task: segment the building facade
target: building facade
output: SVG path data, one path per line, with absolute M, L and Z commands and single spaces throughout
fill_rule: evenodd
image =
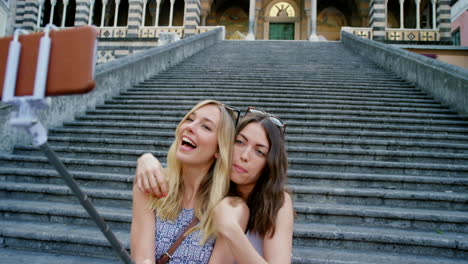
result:
M 292 40 L 312 40 L 316 39 L 339 40 L 340 30 L 344 29 L 361 36 L 381 41 L 411 43 L 450 43 L 451 39 L 450 0 L 184 0 L 16 0 L 15 27 L 38 31 L 50 22 L 60 27 L 78 26 L 92 24 L 100 28 L 101 33 L 100 37 L 99 58 L 103 62 L 157 45 L 160 32 L 169 32 L 182 38 L 203 32 L 217 26 L 225 26 L 227 39 Z
M 451 32 L 453 44 L 459 46 L 468 46 L 468 1 L 452 0 L 451 5 L 452 6 L 451 13 Z

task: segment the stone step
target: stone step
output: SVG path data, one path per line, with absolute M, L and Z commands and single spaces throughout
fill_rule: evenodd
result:
M 366 122 L 349 121 L 345 122 L 337 122 L 334 120 L 319 120 L 317 121 L 312 121 L 300 122 L 288 121 L 288 130 L 299 131 L 305 134 L 311 131 L 316 131 L 326 129 L 340 129 L 349 131 L 349 133 L 358 133 L 362 131 L 366 132 L 370 131 L 384 133 L 388 131 L 392 133 L 399 132 L 409 132 L 427 134 L 435 134 L 439 137 L 445 134 L 450 135 L 460 135 L 466 137 L 468 132 L 468 128 L 461 126 L 449 126 L 445 127 L 441 126 L 426 126 L 407 124 L 366 123 Z M 114 120 L 112 122 L 104 121 L 96 122 L 86 121 L 88 122 L 79 121 L 81 122 L 73 121 L 64 122 L 64 127 L 79 126 L 89 126 L 90 129 L 96 128 L 96 126 L 103 128 L 108 127 L 113 127 L 118 128 L 127 127 L 133 129 L 138 128 L 147 130 L 152 129 L 158 130 L 162 129 L 166 129 L 174 131 L 177 122 L 173 122 L 172 124 L 167 124 L 160 122 L 155 123 L 145 122 L 118 122 Z
M 436 130 L 431 133 L 424 133 L 416 131 L 403 132 L 379 131 L 371 131 L 337 129 L 333 128 L 329 129 L 323 128 L 300 128 L 288 127 L 286 137 L 298 137 L 303 136 L 314 137 L 348 139 L 355 139 L 404 141 L 421 142 L 447 143 L 468 144 L 468 137 L 462 133 L 458 134 L 452 133 L 451 134 Z M 121 123 L 110 128 L 102 127 L 104 128 L 93 128 L 85 122 L 68 123 L 67 127 L 49 129 L 49 135 L 53 136 L 72 137 L 107 137 L 105 138 L 122 137 L 133 139 L 172 140 L 174 137 L 174 131 L 166 130 L 157 130 L 147 126 L 139 127 L 139 123 L 133 123 L 135 126 L 130 128 L 126 125 L 119 126 Z
M 312 95 L 316 93 L 336 93 L 341 92 L 345 94 L 351 93 L 360 94 L 382 94 L 392 96 L 406 94 L 410 95 L 429 96 L 416 88 L 412 84 L 395 80 L 390 80 L 374 79 L 365 81 L 350 79 L 340 81 L 336 80 L 331 82 L 325 78 L 323 80 L 313 79 L 295 80 L 295 81 L 276 79 L 273 77 L 265 77 L 266 80 L 255 78 L 242 78 L 230 76 L 207 76 L 196 80 L 181 76 L 177 80 L 165 79 L 160 79 L 142 82 L 127 91 L 132 92 L 148 93 L 155 94 L 160 88 L 163 95 L 169 95 L 175 90 L 174 86 L 180 86 L 179 91 L 189 93 L 206 92 L 211 91 L 216 96 L 219 92 L 219 88 L 228 93 L 245 94 L 249 91 L 255 94 L 262 93 L 270 97 L 274 94 L 289 95 L 297 95 L 302 91 L 304 95 Z M 279 90 L 285 92 L 280 94 Z
M 192 85 L 185 83 L 180 84 L 180 89 L 174 89 L 173 85 L 165 86 L 173 83 L 160 81 L 161 83 L 156 82 L 152 83 L 142 83 L 134 86 L 134 87 L 120 93 L 122 95 L 171 95 L 175 94 L 200 95 L 222 95 L 221 93 L 224 92 L 231 95 L 237 95 L 252 94 L 270 97 L 281 96 L 297 96 L 306 95 L 310 96 L 319 93 L 349 93 L 361 95 L 365 94 L 402 95 L 428 95 L 413 87 L 403 88 L 405 87 L 374 87 L 376 86 L 340 87 L 335 88 L 329 87 L 318 87 L 318 85 L 302 85 L 293 83 L 286 85 L 275 85 L 271 87 L 263 82 L 262 85 L 255 86 L 255 91 L 250 88 L 257 84 L 253 81 L 249 81 L 247 85 L 233 85 L 233 83 L 218 83 L 210 84 L 210 86 L 192 87 Z M 280 93 L 278 87 L 281 88 Z M 221 87 L 223 92 L 220 92 Z M 211 87 L 215 85 L 217 87 Z
M 335 111 L 360 111 L 372 112 L 374 111 L 402 113 L 443 114 L 457 114 L 452 111 L 439 105 L 434 105 L 426 107 L 421 107 L 409 105 L 407 106 L 390 106 L 368 105 L 344 104 L 327 104 L 319 103 L 307 105 L 303 104 L 300 104 L 293 108 L 284 108 L 279 105 L 267 104 L 260 102 L 256 103 L 256 107 L 261 107 L 266 111 L 280 115 L 289 113 L 304 114 L 313 113 L 317 111 L 329 111 L 333 113 Z M 101 110 L 109 110 L 107 111 L 121 110 L 156 111 L 162 115 L 180 113 L 176 115 L 183 116 L 193 105 L 141 105 L 114 104 L 110 105 L 103 104 L 96 106 L 96 109 Z M 240 107 L 244 107 L 244 103 L 232 106 Z M 247 109 L 238 109 L 244 111 Z
M 124 148 L 136 150 L 145 150 L 146 152 L 161 151 L 167 151 L 169 148 L 172 142 L 165 140 L 147 140 L 127 139 L 119 137 L 111 138 L 71 137 L 63 137 L 49 136 L 48 138 L 50 146 L 65 146 L 82 147 L 105 148 L 113 149 L 115 148 L 120 149 Z
M 110 244 L 96 227 L 77 226 L 64 224 L 50 223 L 41 223 L 0 220 L 0 235 L 3 241 L 4 246 L 10 248 L 16 248 L 29 249 L 34 251 L 59 253 L 66 254 L 79 254 L 83 256 L 106 257 L 117 256 L 112 249 Z M 113 230 L 116 236 L 128 250 L 129 247 L 129 230 Z
M 288 169 L 288 183 L 292 185 L 315 186 L 326 186 L 330 188 L 343 188 L 374 189 L 402 190 L 411 191 L 426 191 L 456 193 L 468 193 L 468 178 L 464 177 L 449 177 L 427 176 L 406 175 L 376 174 L 355 173 L 343 172 L 317 171 L 309 171 Z
M 380 228 L 360 227 L 341 225 L 307 223 L 309 224 L 295 224 L 294 237 L 294 245 L 302 247 L 319 247 L 325 245 L 330 248 L 338 249 L 343 248 L 354 250 L 367 250 L 405 254 L 411 254 L 450 258 L 466 259 L 468 256 L 468 237 L 462 234 L 445 232 L 441 233 L 416 231 L 392 228 Z
M 314 74 L 312 75 L 294 76 L 297 77 L 293 79 L 287 78 L 287 74 L 282 73 L 278 75 L 269 74 L 269 72 L 265 70 L 264 75 L 251 76 L 253 75 L 247 75 L 243 76 L 238 74 L 234 75 L 227 71 L 224 72 L 208 70 L 204 74 L 203 79 L 199 74 L 194 75 L 180 74 L 174 80 L 175 74 L 167 72 L 154 76 L 140 83 L 143 84 L 177 82 L 209 83 L 223 83 L 227 84 L 232 83 L 250 83 L 254 82 L 290 84 L 294 85 L 308 83 L 306 82 L 314 83 L 318 82 L 322 83 L 331 83 L 329 76 L 318 75 Z M 349 75 L 344 78 L 340 78 L 336 76 L 333 80 L 335 82 L 342 82 L 343 84 L 350 83 L 362 83 L 366 85 L 370 83 L 377 84 L 390 84 L 413 85 L 410 82 L 394 76 L 389 76 L 385 78 L 375 78 L 359 75 Z M 211 73 L 214 73 L 208 78 L 204 78 Z
M 357 64 L 349 67 L 344 67 L 336 66 L 335 68 L 321 67 L 308 67 L 308 65 L 277 65 L 273 64 L 265 65 L 233 65 L 230 67 L 224 67 L 221 65 L 210 65 L 207 67 L 204 65 L 200 65 L 201 68 L 193 69 L 198 66 L 183 63 L 180 68 L 176 68 L 165 75 L 165 72 L 160 75 L 162 77 L 174 77 L 182 75 L 191 75 L 204 76 L 223 75 L 238 76 L 242 77 L 249 76 L 253 77 L 267 75 L 265 76 L 279 77 L 286 79 L 291 78 L 304 79 L 308 79 L 316 77 L 330 77 L 330 79 L 338 78 L 339 79 L 348 77 L 352 78 L 357 75 L 364 76 L 368 78 L 396 78 L 396 76 L 386 71 L 369 67 L 362 67 L 356 69 Z M 287 71 L 284 70 L 285 67 L 289 67 Z
M 403 102 L 399 100 L 388 101 L 370 100 L 357 100 L 333 98 L 335 99 L 311 99 L 303 103 L 295 103 L 293 108 L 300 109 L 310 109 L 315 107 L 315 105 L 328 105 L 332 104 L 339 105 L 345 105 L 356 106 L 364 108 L 374 106 L 396 107 L 398 108 L 402 107 L 425 108 L 423 109 L 432 108 L 443 108 L 440 103 L 432 102 L 408 102 Z M 135 105 L 149 109 L 158 105 L 158 103 L 150 100 L 107 100 L 106 103 L 109 107 L 114 107 L 117 105 L 125 105 L 135 107 Z M 247 101 L 240 101 L 233 99 L 223 101 L 223 103 L 234 106 L 242 105 L 243 106 L 254 106 L 258 108 L 267 109 L 274 107 L 278 107 L 279 103 L 265 102 L 254 99 Z M 200 101 L 195 100 L 181 100 L 177 100 L 177 109 L 188 109 Z M 283 103 L 282 109 L 289 109 L 289 102 Z
M 0 185 L 0 198 L 5 199 L 15 199 L 47 201 L 57 203 L 78 203 L 77 198 L 73 195 L 71 191 L 65 184 L 59 185 L 53 184 L 49 184 L 13 182 L 2 182 Z M 119 207 L 119 208 L 130 209 L 132 200 L 132 193 L 131 189 L 125 190 L 98 188 L 82 187 L 82 191 L 86 194 L 92 203 L 96 206 Z
M 315 122 L 339 122 L 343 123 L 352 122 L 358 122 L 374 124 L 388 124 L 401 125 L 399 124 L 408 125 L 406 124 L 425 126 L 449 126 L 468 129 L 468 122 L 458 119 L 451 120 L 445 119 L 429 119 L 431 118 L 424 119 L 420 117 L 419 118 L 389 117 L 368 117 L 337 115 L 329 115 L 325 114 L 323 115 L 312 115 L 294 118 L 295 120 L 283 118 L 288 126 L 297 127 L 305 126 L 310 128 L 309 124 Z M 116 115 L 87 115 L 85 116 L 79 116 L 75 117 L 76 121 L 92 121 L 125 122 L 154 123 L 160 123 L 176 125 L 180 122 L 181 118 L 179 117 L 153 116 L 138 116 Z
M 143 154 L 149 152 L 148 150 L 144 149 L 136 150 L 138 149 L 110 149 L 91 147 L 83 147 L 61 146 L 53 146 L 51 147 L 60 158 L 74 158 L 81 159 L 104 160 L 134 161 Z M 26 145 L 16 145 L 13 154 L 18 155 L 28 155 L 39 156 L 43 153 L 41 150 L 35 147 Z M 168 151 L 150 151 L 159 159 L 164 162 Z
M 359 130 L 352 130 L 350 126 L 348 130 L 345 128 L 309 128 L 311 129 L 303 128 L 287 128 L 287 136 L 295 137 L 306 136 L 328 138 L 326 137 L 334 138 L 368 140 L 384 140 L 409 142 L 424 142 L 443 143 L 441 142 L 460 144 L 464 144 L 468 143 L 468 137 L 463 133 L 445 133 L 435 128 L 430 134 L 428 130 L 424 131 L 424 127 L 413 126 L 395 127 L 386 126 L 386 131 L 378 131 L 377 127 L 372 131 L 369 126 L 365 129 Z M 402 131 L 397 131 L 400 127 Z M 421 131 L 417 131 L 418 127 Z M 392 131 L 394 128 L 396 131 Z
M 341 92 L 339 97 L 336 92 L 318 92 L 313 95 L 306 95 L 294 96 L 294 98 L 282 96 L 266 96 L 262 98 L 262 102 L 276 102 L 280 103 L 284 102 L 293 103 L 305 103 L 310 100 L 322 98 L 325 99 L 337 98 L 344 99 L 352 99 L 357 101 L 362 100 L 370 101 L 374 100 L 381 101 L 389 101 L 397 99 L 398 101 L 409 102 L 433 102 L 433 99 L 424 95 L 400 95 L 396 94 L 392 95 L 382 94 L 372 94 L 366 93 L 362 94 L 358 93 L 349 93 Z M 186 95 L 183 94 L 179 95 L 129 95 L 115 96 L 112 100 L 141 100 L 148 101 L 148 99 L 155 101 L 173 100 L 177 100 L 183 97 L 189 98 L 193 100 L 201 101 L 207 98 L 207 94 L 201 95 Z M 247 101 L 252 99 L 255 95 L 246 95 L 238 93 L 234 95 L 230 95 L 210 94 L 209 97 L 220 101 L 232 100 L 232 98 L 236 98 L 238 100 Z
M 399 264 L 403 263 L 408 264 L 466 264 L 466 260 L 462 258 L 445 258 L 437 256 L 424 255 L 404 254 L 392 253 L 379 251 L 363 250 L 352 250 L 341 248 L 331 248 L 323 246 L 311 247 L 300 247 L 298 246 L 293 248 L 293 252 L 292 263 L 295 264 L 373 264 L 381 263 L 392 264 Z
M 289 185 L 289 189 L 291 190 L 296 201 L 301 202 L 331 204 L 377 206 L 398 207 L 424 209 L 468 211 L 468 196 L 464 193 L 454 193 L 449 191 L 445 192 L 427 191 L 401 190 L 395 190 L 372 188 L 354 188 L 348 187 L 339 188 L 339 187 L 295 185 Z
M 384 111 L 343 110 L 321 109 L 310 109 L 309 111 L 300 113 L 296 112 L 291 113 L 291 111 L 271 112 L 285 120 L 310 120 L 317 116 L 341 116 L 375 118 L 380 118 L 384 117 L 389 118 L 409 118 L 428 119 L 459 120 L 461 119 L 458 115 L 451 113 L 444 114 L 440 113 L 420 113 L 406 112 Z M 103 110 L 100 109 L 87 111 L 85 115 L 78 116 L 77 118 L 98 116 L 99 117 L 122 116 L 131 116 L 159 118 L 175 118 L 179 120 L 184 116 L 185 111 L 165 111 L 162 113 L 158 111 L 148 110 L 120 110 L 116 109 L 112 110 Z M 239 111 L 247 111 L 242 106 Z M 299 113 L 302 118 L 298 118 Z
M 295 158 L 308 159 L 337 159 L 344 160 L 367 161 L 397 162 L 410 163 L 421 163 L 455 165 L 464 165 L 468 164 L 468 153 L 463 154 L 451 153 L 439 153 L 435 151 L 428 152 L 408 151 L 398 150 L 400 151 L 384 150 L 362 149 L 330 148 L 320 147 L 308 147 L 291 146 L 287 147 L 288 157 L 295 159 Z
M 307 78 L 316 76 L 341 77 L 352 77 L 357 75 L 376 78 L 381 77 L 389 77 L 396 78 L 395 75 L 387 71 L 375 68 L 370 65 L 362 67 L 361 62 L 355 64 L 351 63 L 345 67 L 336 65 L 322 67 L 324 64 L 316 66 L 317 65 L 297 64 L 277 64 L 273 63 L 265 64 L 255 64 L 255 66 L 251 65 L 251 62 L 239 64 L 234 64 L 235 62 L 227 67 L 216 62 L 210 62 L 211 65 L 198 64 L 193 64 L 189 63 L 182 63 L 177 67 L 166 73 L 162 73 L 158 76 L 175 76 L 184 74 L 187 75 L 198 75 L 198 76 L 217 74 L 215 73 L 222 74 L 239 75 L 243 76 L 247 75 L 254 76 L 261 76 L 266 73 L 271 76 L 285 77 L 293 78 L 303 76 Z M 284 67 L 288 67 L 288 71 L 285 71 Z
M 431 231 L 439 233 L 448 232 L 455 232 L 468 234 L 468 212 L 464 211 L 428 210 L 423 209 L 394 207 L 376 206 L 349 205 L 313 203 L 295 202 L 294 207 L 297 216 L 296 223 L 316 223 L 370 227 L 382 227 L 404 229 L 410 230 Z
M 310 88 L 298 90 L 296 89 L 289 91 L 282 87 L 281 92 L 276 89 L 257 89 L 254 91 L 247 89 L 237 89 L 221 87 L 217 84 L 217 89 L 210 89 L 206 86 L 204 91 L 197 91 L 195 92 L 190 89 L 184 89 L 184 87 L 177 91 L 173 89 L 166 89 L 169 91 L 161 91 L 160 85 L 158 85 L 152 90 L 147 89 L 145 90 L 141 89 L 137 90 L 133 89 L 125 92 L 121 92 L 118 98 L 127 98 L 131 99 L 136 98 L 141 98 L 164 99 L 170 97 L 178 96 L 179 99 L 182 96 L 187 96 L 199 98 L 202 97 L 214 97 L 222 99 L 223 98 L 232 97 L 240 99 L 245 98 L 250 98 L 254 96 L 260 96 L 264 98 L 278 99 L 279 98 L 290 98 L 292 97 L 304 99 L 314 99 L 318 95 L 334 95 L 338 94 L 352 96 L 373 97 L 399 98 L 404 97 L 409 98 L 432 99 L 425 94 L 418 91 L 406 92 L 391 91 L 386 90 L 380 91 L 367 91 L 363 89 L 358 89 L 354 90 L 348 89 L 312 89 Z M 250 86 L 251 90 L 254 86 Z M 222 88 L 222 91 L 218 90 Z
M 284 103 L 293 104 L 309 104 L 317 102 L 315 101 L 338 100 L 343 102 L 348 101 L 368 103 L 368 102 L 393 103 L 429 104 L 440 104 L 429 98 L 409 98 L 405 96 L 385 97 L 381 97 L 365 95 L 362 96 L 358 95 L 351 95 L 331 94 L 329 95 L 316 95 L 312 97 L 306 98 L 262 98 L 262 103 L 271 103 L 280 104 Z M 186 99 L 183 99 L 179 96 L 168 96 L 160 100 L 156 99 L 148 98 L 148 95 L 134 99 L 131 98 L 127 99 L 122 98 L 118 99 L 106 100 L 105 103 L 126 103 L 133 104 L 137 103 L 148 104 L 159 104 L 163 101 L 168 100 L 178 100 L 176 102 L 193 104 L 194 102 L 198 102 L 207 98 L 207 96 L 191 96 Z M 240 101 L 245 104 L 255 106 L 260 100 L 254 97 L 248 97 L 242 100 L 228 96 L 210 96 L 223 102 L 235 105 L 233 102 Z
M 374 140 L 401 141 L 442 143 L 443 142 L 460 144 L 464 144 L 468 143 L 468 137 L 462 133 L 463 129 L 459 129 L 460 133 L 457 134 L 453 133 L 449 134 L 435 129 L 430 133 L 422 133 L 419 131 L 411 131 L 412 129 L 416 130 L 418 127 L 405 126 L 402 130 L 406 128 L 410 132 L 402 132 L 396 131 L 392 132 L 367 130 L 369 131 L 356 130 L 345 130 L 345 128 L 338 129 L 334 128 L 300 128 L 288 127 L 286 137 L 313 137 L 345 139 Z M 154 126 L 134 122 L 130 123 L 118 122 L 119 123 L 104 122 L 102 128 L 96 127 L 100 125 L 91 121 L 82 122 L 81 119 L 79 121 L 67 122 L 64 128 L 49 129 L 49 134 L 53 136 L 88 137 L 92 135 L 95 137 L 110 137 L 121 136 L 126 138 L 137 139 L 172 140 L 174 135 L 173 129 L 176 129 L 174 124 L 164 126 L 165 130 L 156 130 Z M 132 126 L 132 129 L 128 129 L 128 125 Z M 107 125 L 113 126 L 107 129 Z M 122 125 L 127 123 L 127 126 Z M 394 129 L 399 128 L 395 126 Z M 425 128 L 420 127 L 421 130 Z
M 376 80 L 363 82 L 358 80 L 339 81 L 327 81 L 310 79 L 306 79 L 302 81 L 285 81 L 277 80 L 273 77 L 263 76 L 270 81 L 264 81 L 246 78 L 244 82 L 232 76 L 226 76 L 227 79 L 232 78 L 233 80 L 229 82 L 225 80 L 221 80 L 220 76 L 213 78 L 210 76 L 205 76 L 204 81 L 199 82 L 190 80 L 182 81 L 185 77 L 181 76 L 172 76 L 177 80 L 164 82 L 164 80 L 145 81 L 135 86 L 135 88 L 144 88 L 156 90 L 159 88 L 168 89 L 179 89 L 183 91 L 193 88 L 199 88 L 212 90 L 227 89 L 234 89 L 238 91 L 246 91 L 249 89 L 254 90 L 251 92 L 264 92 L 270 90 L 275 94 L 280 93 L 282 89 L 289 91 L 307 90 L 309 94 L 315 90 L 318 94 L 328 94 L 325 92 L 342 91 L 344 95 L 353 92 L 357 94 L 367 94 L 372 95 L 376 93 L 382 93 L 393 98 L 395 95 L 387 92 L 394 90 L 398 96 L 398 91 L 411 91 L 413 96 L 428 97 L 428 95 L 415 88 L 413 84 L 407 83 L 395 82 L 389 81 L 387 84 L 382 81 L 378 82 Z M 385 91 L 383 90 L 388 87 L 389 90 Z M 371 91 L 372 86 L 376 89 Z M 212 80 L 220 79 L 218 82 Z
M 105 160 L 68 158 L 60 158 L 61 162 L 70 170 L 77 170 L 94 172 L 113 173 L 128 175 L 130 175 L 134 173 L 136 165 L 136 161 Z M 19 167 L 33 169 L 51 169 L 52 167 L 45 156 L 14 155 L 10 154 L 0 154 L 0 165 L 6 167 Z
M 362 150 L 377 151 L 381 150 L 388 151 L 406 151 L 429 152 L 463 154 L 468 153 L 468 144 L 448 143 L 438 141 L 430 140 L 407 141 L 390 139 L 380 140 L 374 140 L 347 138 L 331 137 L 323 137 L 319 135 L 315 137 L 306 134 L 302 136 L 290 136 L 286 135 L 287 145 L 291 147 L 297 146 L 301 146 L 309 148 L 324 148 L 339 149 Z M 76 136 L 69 133 L 63 136 L 54 134 L 48 137 L 50 145 L 57 146 L 92 147 L 100 147 L 123 148 L 151 151 L 156 151 L 167 150 L 172 142 L 172 137 L 164 137 L 164 135 L 159 135 L 154 137 L 148 136 L 147 139 L 134 139 L 131 137 L 140 137 L 137 132 L 135 136 L 127 136 L 123 133 L 115 133 L 111 132 L 108 134 L 95 131 L 88 134 L 84 133 L 82 137 L 78 131 Z M 101 122 L 75 122 L 68 124 L 71 130 L 72 125 L 78 125 L 80 130 L 92 129 L 98 126 L 108 125 L 111 130 L 115 128 L 124 126 L 128 129 L 134 128 L 139 129 L 156 129 L 154 125 L 150 124 L 146 125 L 126 123 L 117 123 L 109 122 L 105 124 Z M 168 134 L 175 130 L 175 126 L 170 126 L 164 129 Z
M 299 158 L 304 159 L 332 159 L 347 160 L 397 162 L 443 164 L 463 165 L 468 164 L 468 154 L 445 153 L 429 152 L 401 151 L 372 150 L 358 149 L 305 147 L 287 146 L 288 157 L 291 159 Z M 141 155 L 149 151 L 146 149 L 107 149 L 92 147 L 54 146 L 52 148 L 60 157 L 67 158 L 87 158 L 101 160 L 126 160 L 131 161 L 135 160 Z M 40 149 L 27 145 L 16 145 L 13 154 L 20 155 L 28 155 L 39 156 L 43 154 Z M 164 159 L 167 153 L 164 151 L 151 151 L 157 158 Z
M 80 171 L 68 170 L 74 179 L 79 185 L 81 187 L 88 188 L 111 188 L 115 190 L 131 190 L 133 184 L 134 174 L 125 175 L 113 173 L 103 173 L 84 171 Z M 0 182 L 9 182 L 30 183 L 63 185 L 65 184 L 64 180 L 60 177 L 55 169 L 35 169 L 12 167 L 0 167 Z
M 8 264 L 19 263 L 49 264 L 80 264 L 84 263 L 103 264 L 117 264 L 121 263 L 119 259 L 115 258 L 107 258 L 89 257 L 73 255 L 71 251 L 66 254 L 49 253 L 40 251 L 35 251 L 23 249 L 0 248 L 0 259 L 2 259 L 2 263 Z
M 87 212 L 77 200 L 73 203 L 56 202 L 52 203 L 47 201 L 28 200 L 20 199 L 2 199 L 0 201 L 0 221 L 27 222 L 42 223 L 53 223 L 80 226 L 96 226 L 95 222 L 92 220 Z M 130 230 L 132 214 L 131 209 L 125 209 L 117 207 L 106 207 L 100 206 L 95 208 L 112 230 Z
M 415 175 L 420 176 L 468 176 L 468 165 L 457 165 L 438 163 L 440 164 L 432 163 L 404 162 L 392 161 L 378 161 L 364 160 L 342 159 L 327 159 L 297 158 L 289 159 L 290 169 L 297 169 L 317 171 L 317 170 L 326 171 L 360 173 L 375 173 Z
M 378 140 L 356 139 L 326 138 L 301 136 L 301 137 L 286 136 L 288 146 L 297 145 L 305 147 L 340 148 L 350 149 L 371 150 L 376 151 L 380 150 L 397 151 L 414 151 L 448 153 L 455 153 L 464 154 L 468 153 L 468 147 L 466 144 L 450 143 L 442 143 L 422 141 L 417 142 L 397 140 Z
M 90 138 L 119 138 L 132 139 L 143 140 L 164 141 L 168 141 L 172 142 L 174 138 L 174 131 L 170 131 L 169 129 L 164 131 L 158 130 L 143 129 L 139 130 L 133 129 L 127 129 L 127 127 L 119 127 L 119 129 L 115 129 L 97 128 L 92 129 L 87 127 L 73 126 L 75 127 L 69 127 L 50 129 L 49 131 L 49 135 L 55 137 L 68 137 L 79 138 L 83 137 Z

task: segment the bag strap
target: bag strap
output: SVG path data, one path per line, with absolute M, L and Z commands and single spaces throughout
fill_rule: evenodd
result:
M 186 237 L 186 232 L 193 227 L 198 223 L 198 219 L 195 217 L 194 217 L 191 222 L 186 228 L 179 236 L 177 239 L 167 251 L 167 252 L 162 255 L 161 258 L 158 259 L 156 263 L 159 264 L 164 264 L 168 262 L 172 257 L 172 256 L 178 247 Z

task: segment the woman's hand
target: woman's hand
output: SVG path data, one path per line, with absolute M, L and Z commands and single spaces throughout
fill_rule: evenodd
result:
M 237 197 L 225 197 L 222 201 L 217 204 L 213 211 L 213 220 L 214 226 L 218 234 L 222 236 L 229 236 L 230 233 L 239 228 L 245 231 L 249 217 L 249 210 L 246 204 L 241 198 Z
M 142 192 L 151 194 L 159 198 L 167 196 L 168 191 L 167 182 L 164 173 L 163 169 L 158 159 L 154 157 L 151 153 L 146 153 L 139 157 L 137 161 L 136 175 L 135 176 L 134 182 Z

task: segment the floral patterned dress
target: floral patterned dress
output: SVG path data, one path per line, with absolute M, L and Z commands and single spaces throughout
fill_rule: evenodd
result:
M 199 264 L 208 263 L 214 247 L 215 240 L 212 238 L 207 241 L 202 247 L 199 242 L 202 237 L 199 230 L 189 234 L 179 246 L 174 253 L 168 264 Z M 169 249 L 179 236 L 191 222 L 194 216 L 194 209 L 183 209 L 175 221 L 166 221 L 156 217 L 156 260 L 158 259 Z

